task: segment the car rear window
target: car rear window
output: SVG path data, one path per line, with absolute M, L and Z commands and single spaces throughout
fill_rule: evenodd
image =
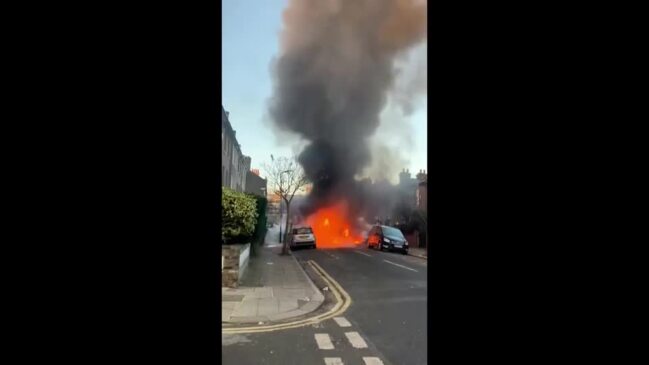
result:
M 307 228 L 302 227 L 304 228 L 297 228 L 297 234 L 311 234 L 312 232 L 311 228 L 305 227 Z

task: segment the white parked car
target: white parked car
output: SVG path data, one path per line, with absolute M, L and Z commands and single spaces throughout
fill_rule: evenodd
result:
M 289 246 L 292 250 L 298 247 L 307 247 L 316 248 L 316 241 L 315 236 L 311 227 L 307 226 L 294 226 L 289 233 L 289 239 L 288 237 Z

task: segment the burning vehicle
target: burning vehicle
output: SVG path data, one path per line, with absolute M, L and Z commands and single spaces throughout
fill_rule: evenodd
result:
M 319 208 L 312 214 L 308 216 L 307 221 L 312 228 L 319 241 L 320 247 L 325 248 L 354 247 L 363 244 L 363 238 L 359 229 L 348 220 L 348 211 L 347 204 L 343 201 L 336 204 Z

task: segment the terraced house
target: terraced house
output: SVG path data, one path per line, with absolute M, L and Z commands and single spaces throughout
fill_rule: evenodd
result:
M 227 187 L 239 192 L 244 192 L 246 189 L 246 179 L 251 166 L 251 158 L 242 154 L 241 147 L 236 138 L 236 132 L 233 128 L 229 118 L 229 112 L 226 111 L 222 105 L 222 186 Z

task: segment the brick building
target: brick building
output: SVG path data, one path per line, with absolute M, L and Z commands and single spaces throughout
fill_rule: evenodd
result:
M 422 210 L 427 211 L 427 180 L 426 180 L 419 182 L 417 190 L 417 208 Z

